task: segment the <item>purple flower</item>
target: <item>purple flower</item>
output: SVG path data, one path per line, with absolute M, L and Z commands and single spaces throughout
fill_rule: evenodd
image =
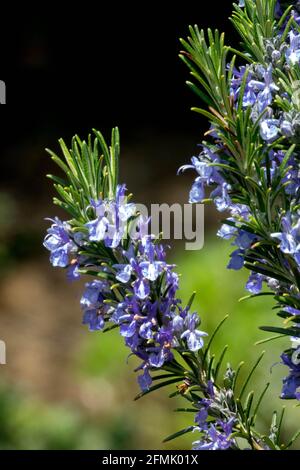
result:
M 161 348 L 156 352 L 152 352 L 149 356 L 149 365 L 152 367 L 157 368 L 161 368 L 166 361 L 165 360 L 165 355 L 166 351 L 169 352 L 163 348 Z
M 280 129 L 280 127 L 279 120 L 275 119 L 266 119 L 260 123 L 260 134 L 263 140 L 267 141 L 268 142 L 273 142 L 278 136 Z
M 151 261 L 153 262 L 148 261 L 144 261 L 140 263 L 140 267 L 142 268 L 142 275 L 147 279 L 151 281 L 155 281 L 162 272 L 165 265 L 166 264 L 160 261 Z
M 118 247 L 122 239 L 126 233 L 127 222 L 136 212 L 136 208 L 134 204 L 129 204 L 126 202 L 125 193 L 126 189 L 125 185 L 119 185 L 117 188 L 115 200 L 105 200 L 91 201 L 91 207 L 95 211 L 96 218 L 86 224 L 86 226 L 89 232 L 89 240 L 97 242 L 103 241 L 107 247 L 114 248 Z
M 69 235 L 70 226 L 65 222 L 60 221 L 58 218 L 53 219 L 47 219 L 54 222 L 51 227 L 47 230 L 47 234 L 44 240 L 44 246 L 51 252 L 50 259 L 51 264 L 55 267 L 61 267 L 63 268 L 68 266 L 70 262 L 70 257 L 71 253 L 75 253 L 77 249 L 76 245 L 74 243 L 71 239 Z
M 246 289 L 251 293 L 253 294 L 257 294 L 261 292 L 262 288 L 263 279 L 264 281 L 265 277 L 261 274 L 252 272 L 250 276 L 246 285 Z
M 237 103 L 240 96 L 241 88 L 245 78 L 245 74 L 247 73 L 242 99 L 243 108 L 253 107 L 251 116 L 254 122 L 260 114 L 272 104 L 274 95 L 279 91 L 279 89 L 273 80 L 273 73 L 272 64 L 265 68 L 261 65 L 240 67 L 240 70 L 234 69 L 233 72 L 233 77 L 231 81 L 231 88 L 230 92 L 233 97 L 235 102 Z
M 248 88 L 257 94 L 257 100 L 259 113 L 263 113 L 264 109 L 271 105 L 273 100 L 273 94 L 280 90 L 273 81 L 272 74 L 272 66 L 270 65 L 267 69 L 263 71 L 263 81 L 255 80 L 251 80 L 248 84 Z M 251 106 L 254 103 L 250 103 Z
M 85 325 L 89 325 L 89 330 L 92 331 L 96 331 L 103 330 L 103 329 L 105 325 L 105 321 L 101 309 L 93 309 L 89 310 L 86 310 L 84 313 L 82 323 Z
M 203 347 L 204 344 L 203 337 L 207 336 L 207 333 L 196 329 L 200 322 L 199 316 L 195 313 L 192 314 L 188 313 L 185 318 L 181 321 L 180 317 L 176 319 L 176 316 L 173 322 L 174 328 L 176 332 L 181 332 L 180 338 L 186 340 L 187 346 L 188 349 L 193 352 L 196 352 Z
M 255 240 L 257 240 L 257 236 L 256 235 L 251 233 L 244 230 L 239 230 L 235 239 L 234 243 L 239 249 L 244 250 L 245 250 L 251 247 Z
M 79 270 L 79 266 L 77 262 L 73 263 L 72 262 L 67 271 L 67 278 L 69 281 L 73 281 L 78 280 L 81 276 Z
M 141 312 L 139 305 L 137 300 L 133 297 L 132 299 L 127 299 L 122 303 L 118 304 L 118 317 L 114 316 L 115 321 L 119 324 L 120 328 L 120 335 L 126 338 L 129 338 L 138 333 L 139 327 L 142 321 L 148 320 Z
M 286 58 L 288 62 L 292 65 L 299 63 L 300 59 L 300 34 L 295 34 L 292 30 L 289 34 L 290 43 L 290 47 L 287 49 L 286 54 Z
M 109 222 L 107 218 L 103 216 L 103 217 L 99 218 L 87 223 L 86 226 L 89 232 L 89 240 L 98 242 L 104 240 L 106 233 L 108 229 Z
M 248 85 L 246 87 L 245 92 L 243 98 L 243 107 L 245 108 L 254 106 L 257 100 L 257 96 L 253 90 L 249 88 L 249 82 Z M 238 99 L 238 96 L 237 97 Z
M 192 157 L 191 162 L 193 163 L 190 165 L 185 165 L 178 169 L 178 173 L 184 172 L 189 169 L 195 170 L 199 175 L 199 179 L 208 184 L 214 181 L 215 171 L 215 167 L 209 165 L 215 158 L 214 156 L 211 160 L 211 152 L 206 148 L 204 148 L 204 152 L 201 153 L 199 157 Z M 206 158 L 202 160 L 201 157 Z
M 137 278 L 133 284 L 135 294 L 141 299 L 145 299 L 150 293 L 150 288 L 149 281 L 155 282 L 164 269 L 168 267 L 164 261 L 165 253 L 160 245 L 156 246 L 155 247 L 150 237 L 145 237 L 139 247 L 139 253 L 135 259 L 135 257 L 130 258 L 130 264 L 124 264 L 114 265 L 114 267 L 117 271 L 116 279 L 123 283 L 128 283 L 133 275 Z M 134 254 L 129 255 L 134 256 Z
M 117 270 L 116 279 L 121 282 L 124 283 L 128 283 L 131 278 L 133 271 L 133 267 L 129 264 L 122 264 L 117 265 L 112 266 Z
M 223 239 L 228 240 L 232 238 L 237 232 L 238 229 L 235 227 L 231 225 L 225 224 L 223 224 L 217 233 L 217 237 L 218 236 Z M 229 219 L 227 220 L 234 221 L 234 219 L 233 219 Z
M 124 338 L 129 338 L 133 337 L 136 333 L 137 326 L 137 322 L 134 320 L 130 321 L 132 316 L 130 315 L 123 315 L 122 319 L 126 322 L 124 323 L 122 323 L 120 327 L 120 332 L 121 336 L 126 337 Z M 127 320 L 128 322 L 125 321 Z
M 230 437 L 233 431 L 233 426 L 236 418 L 230 418 L 227 422 L 221 420 L 217 421 L 216 425 L 212 424 L 204 431 L 204 435 L 202 440 L 195 441 L 193 444 L 193 450 L 226 450 L 230 448 L 234 443 L 233 439 Z
M 223 212 L 229 209 L 232 203 L 229 194 L 230 189 L 231 191 L 231 186 L 226 183 L 221 184 L 223 185 L 218 186 L 216 190 L 211 194 L 211 196 L 214 200 L 214 202 L 218 211 Z
M 300 219 L 297 214 L 288 213 L 283 217 L 281 222 L 282 232 L 274 233 L 271 234 L 272 237 L 280 240 L 280 248 L 283 253 L 292 255 L 299 266 L 300 266 Z
M 300 400 L 300 347 L 296 348 L 298 349 L 293 349 L 291 353 L 283 353 L 281 357 L 283 364 L 289 367 L 289 376 L 283 380 L 283 386 L 281 396 L 281 398 L 286 399 L 296 399 Z
M 83 318 L 83 324 L 88 324 L 91 331 L 102 330 L 105 324 L 104 315 L 107 314 L 109 307 L 103 304 L 105 293 L 109 292 L 107 282 L 103 281 L 95 280 L 91 282 L 86 283 L 85 290 L 81 298 L 80 303 L 84 313 Z
M 94 281 L 87 283 L 86 282 L 85 288 L 86 287 L 80 301 L 81 307 L 85 309 L 94 307 L 98 304 L 102 297 L 100 294 L 105 291 L 107 291 L 108 287 L 107 283 L 105 281 L 95 280 Z
M 139 263 L 139 267 L 141 270 L 142 276 L 150 281 L 154 282 L 159 276 L 162 272 L 166 265 L 165 261 L 158 260 L 156 259 L 157 255 L 157 251 L 154 246 L 154 245 L 149 237 L 145 242 L 144 249 L 144 253 L 147 259 Z
M 231 83 L 230 94 L 234 99 L 235 103 L 239 97 L 242 82 L 244 78 L 246 72 L 248 72 L 246 80 L 246 87 L 245 92 L 243 98 L 243 106 L 246 107 L 254 104 L 256 100 L 256 96 L 253 91 L 249 90 L 247 85 L 251 79 L 251 72 L 249 72 L 249 67 L 242 66 L 238 68 L 240 69 L 234 68 L 233 71 L 233 77 Z M 228 70 L 230 70 L 230 65 L 227 66 Z
M 202 407 L 198 412 L 195 417 L 195 421 L 200 429 L 202 430 L 207 429 L 207 423 L 206 421 L 208 417 L 208 413 L 207 408 L 209 407 L 210 403 L 210 401 L 208 401 L 207 405 L 204 405 L 202 402 L 206 401 L 204 400 L 203 399 L 201 403 Z
M 249 220 L 250 212 L 249 207 L 245 206 L 247 205 L 237 204 L 232 204 L 230 210 L 232 217 L 236 218 L 236 219 L 245 221 Z
M 205 187 L 210 186 L 214 184 L 218 185 L 223 183 L 223 178 L 219 173 L 217 167 L 214 167 L 212 164 L 219 161 L 218 156 L 211 151 L 208 147 L 203 146 L 203 150 L 199 157 L 193 157 L 191 161 L 193 163 L 190 165 L 185 165 L 178 169 L 178 174 L 187 170 L 192 169 L 196 171 L 199 176 L 196 179 L 194 183 L 190 192 L 189 201 L 191 203 L 197 203 L 201 202 L 205 197 Z
M 235 239 L 232 244 L 239 248 L 233 252 L 230 256 L 230 261 L 227 267 L 228 269 L 239 270 L 243 267 L 244 263 L 244 256 L 246 252 L 257 239 L 257 236 L 253 234 L 242 229 L 239 229 L 234 232 Z
M 195 181 L 191 189 L 189 196 L 189 203 L 197 203 L 202 202 L 205 197 L 205 183 L 199 176 Z
M 243 250 L 238 249 L 231 253 L 230 258 L 229 265 L 228 263 L 227 269 L 240 270 L 244 265 L 244 260 L 243 256 L 244 254 Z
M 142 391 L 148 391 L 152 383 L 152 379 L 148 369 L 149 368 L 145 367 L 143 373 L 143 374 L 138 376 L 138 382 Z
M 150 292 L 150 286 L 148 281 L 144 279 L 140 278 L 136 280 L 133 285 L 134 288 L 134 292 L 137 297 L 142 300 L 146 299 L 149 296 Z

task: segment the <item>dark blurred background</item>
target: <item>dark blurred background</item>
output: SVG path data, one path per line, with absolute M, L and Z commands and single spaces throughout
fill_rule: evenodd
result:
M 58 3 L 44 4 L 33 10 L 17 6 L 2 22 L 0 51 L 1 79 L 7 83 L 7 104 L 0 108 L 1 127 L 0 252 L 0 337 L 7 345 L 7 365 L 0 367 L 0 448 L 47 449 L 67 449 L 190 448 L 193 435 L 167 445 L 161 443 L 163 437 L 190 423 L 191 416 L 180 416 L 171 411 L 179 404 L 158 393 L 137 403 L 131 401 L 137 390 L 132 363 L 126 364 L 127 353 L 117 335 L 90 334 L 81 324 L 80 299 L 83 283 L 67 284 L 64 273 L 49 266 L 47 253 L 41 245 L 47 225 L 43 218 L 61 214 L 51 203 L 53 191 L 44 174 L 57 172 L 44 150 L 45 146 L 58 151 L 57 141 L 60 136 L 68 142 L 75 132 L 84 138 L 94 126 L 109 138 L 111 126 L 120 126 L 122 147 L 121 176 L 138 202 L 186 202 L 193 175 L 176 177 L 177 168 L 195 154 L 208 124 L 188 110 L 199 101 L 184 85 L 188 72 L 177 56 L 180 50 L 178 38 L 187 36 L 189 24 L 222 29 L 227 32 L 227 42 L 237 45 L 237 39 L 227 19 L 231 11 L 231 2 L 192 2 L 177 7 L 171 2 L 152 1 L 147 3 L 88 3 L 70 7 L 64 14 Z M 226 267 L 230 246 L 216 238 L 215 233 L 221 217 L 213 208 L 206 208 L 206 247 L 200 252 L 184 252 L 184 243 L 177 243 L 171 255 L 182 275 L 182 295 L 185 300 L 194 289 L 198 291 L 197 307 L 209 332 L 226 313 L 232 315 L 216 344 L 217 351 L 227 342 L 232 346 L 229 358 L 235 364 L 243 359 L 252 362 L 261 349 L 253 346 L 255 341 L 264 337 L 256 328 L 269 319 L 272 305 L 264 300 L 238 304 L 237 300 L 244 295 L 245 273 L 227 272 Z M 269 367 L 277 360 L 282 343 L 269 346 L 264 366 L 257 376 L 254 388 L 260 389 L 266 380 L 273 384 L 260 425 L 265 429 L 272 407 L 281 405 L 277 398 L 283 369 L 278 366 L 269 374 Z M 300 418 L 291 405 L 290 414 L 295 419 L 285 430 L 291 432 Z

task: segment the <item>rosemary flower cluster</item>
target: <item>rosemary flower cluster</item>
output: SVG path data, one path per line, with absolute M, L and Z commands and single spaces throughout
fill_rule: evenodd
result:
M 245 266 L 251 271 L 246 287 L 252 296 L 263 294 L 265 286 L 273 292 L 279 316 L 285 320 L 284 327 L 263 327 L 267 330 L 300 338 L 300 169 L 300 73 L 300 2 L 285 2 L 261 0 L 245 0 L 234 6 L 232 21 L 242 39 L 244 50 L 238 51 L 223 45 L 224 39 L 209 32 L 207 45 L 204 32 L 191 28 L 191 39 L 182 42 L 187 52 L 182 56 L 194 73 L 196 69 L 205 92 L 210 88 L 220 91 L 216 95 L 201 92 L 209 106 L 209 111 L 196 109 L 210 119 L 211 126 L 207 134 L 211 140 L 202 142 L 202 150 L 199 156 L 192 159 L 192 164 L 181 167 L 180 172 L 191 168 L 197 175 L 190 193 L 190 203 L 202 203 L 208 199 L 213 201 L 218 211 L 224 213 L 224 222 L 216 235 L 226 240 L 231 240 L 234 248 L 228 265 L 229 269 L 239 270 Z M 298 365 L 293 363 L 293 355 L 297 350 L 293 347 L 282 355 L 284 363 L 290 366 L 291 375 L 284 380 L 282 398 L 299 398 L 299 381 L 294 379 Z M 199 54 L 199 47 L 208 52 L 208 59 Z M 229 62 L 228 57 L 230 51 L 235 54 Z

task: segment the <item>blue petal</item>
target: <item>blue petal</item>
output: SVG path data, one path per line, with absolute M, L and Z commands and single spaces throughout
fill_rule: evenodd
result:
M 205 193 L 204 184 L 201 180 L 197 178 L 191 189 L 189 197 L 189 202 L 192 203 L 200 203 L 205 197 Z
M 145 370 L 144 368 L 144 373 L 138 377 L 138 382 L 142 390 L 143 391 L 148 391 L 152 383 L 152 379 L 147 368 Z

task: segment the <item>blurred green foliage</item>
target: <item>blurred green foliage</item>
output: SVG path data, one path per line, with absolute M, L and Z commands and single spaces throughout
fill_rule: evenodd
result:
M 37 400 L 25 398 L 20 390 L 13 389 L 2 385 L 0 389 L 0 443 L 1 449 L 78 449 L 95 446 L 99 447 L 103 441 L 103 432 L 100 427 L 86 422 L 81 414 L 64 406 L 52 406 L 44 404 Z

